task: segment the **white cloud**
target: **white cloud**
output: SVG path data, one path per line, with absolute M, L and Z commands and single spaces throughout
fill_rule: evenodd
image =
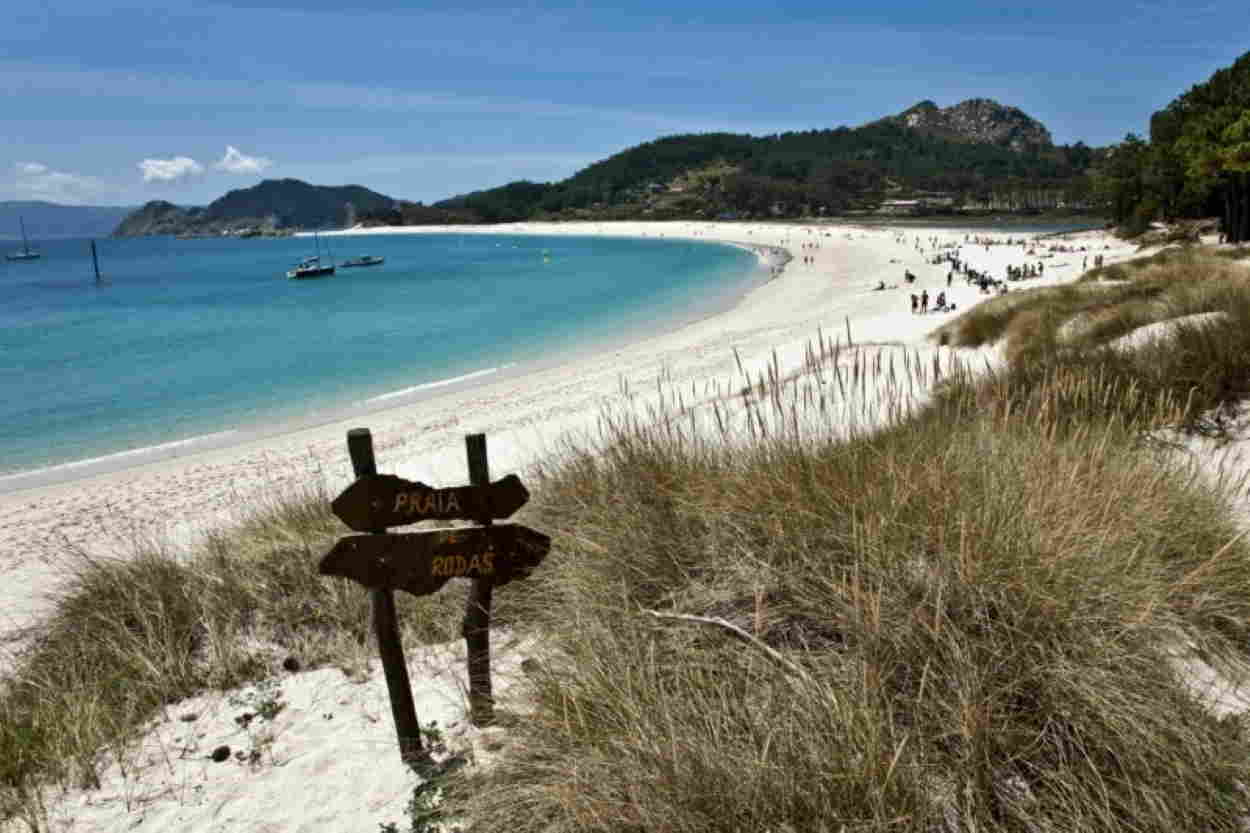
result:
M 15 164 L 15 196 L 19 199 L 39 200 L 72 205 L 91 203 L 114 190 L 107 184 L 95 178 L 53 170 L 46 165 L 35 162 L 23 162 Z
M 137 164 L 143 174 L 143 181 L 171 182 L 202 173 L 205 168 L 193 159 L 183 156 L 179 156 L 169 159 L 145 159 Z
M 221 160 L 214 165 L 216 169 L 231 173 L 242 174 L 259 173 L 273 164 L 269 158 L 246 156 L 233 146 L 228 145 L 225 154 Z

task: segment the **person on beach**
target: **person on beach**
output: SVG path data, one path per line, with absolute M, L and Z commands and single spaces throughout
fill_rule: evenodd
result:
M 922 291 L 920 308 L 921 314 L 926 314 L 928 310 L 928 295 L 927 289 Z
M 911 310 L 912 314 L 916 314 L 918 310 L 919 302 L 918 296 L 913 293 L 910 295 L 911 301 Z

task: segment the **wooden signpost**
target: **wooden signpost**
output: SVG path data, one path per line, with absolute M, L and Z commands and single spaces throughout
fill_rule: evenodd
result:
M 419 727 L 395 617 L 393 590 L 403 590 L 418 596 L 436 593 L 453 577 L 473 580 L 461 630 L 466 641 L 471 721 L 479 727 L 494 722 L 489 656 L 489 620 L 493 587 L 524 578 L 543 561 L 550 547 L 549 537 L 518 524 L 491 525 L 494 518 L 507 518 L 528 501 L 528 492 L 514 474 L 490 484 L 484 433 L 466 436 L 470 486 L 442 489 L 377 473 L 370 432 L 364 428 L 348 431 L 347 442 L 357 480 L 331 503 L 332 511 L 352 529 L 370 534 L 345 536 L 319 561 L 321 575 L 349 578 L 371 589 L 374 624 L 403 760 L 415 766 L 423 759 Z M 433 519 L 462 519 L 476 521 L 480 526 L 397 534 L 388 533 L 386 527 Z
M 352 529 L 362 531 L 429 520 L 467 519 L 476 520 L 481 517 L 507 518 L 527 502 L 529 494 L 516 475 L 510 475 L 484 488 L 473 485 L 455 488 L 435 489 L 419 482 L 411 482 L 392 475 L 375 474 L 358 479 L 331 503 L 333 513 Z
M 402 534 L 356 535 L 342 538 L 321 561 L 320 574 L 349 578 L 365 586 L 403 590 L 418 596 L 436 593 L 451 578 L 491 579 L 494 586 L 501 586 L 516 578 L 524 578 L 543 558 L 551 545 L 549 537 L 525 527 L 511 524 L 497 526 L 464 528 Z

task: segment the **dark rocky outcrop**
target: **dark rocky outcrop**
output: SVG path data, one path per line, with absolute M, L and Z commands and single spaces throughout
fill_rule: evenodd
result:
M 1003 146 L 1017 152 L 1053 147 L 1052 136 L 1042 124 L 1015 107 L 1004 106 L 990 99 L 973 98 L 947 108 L 940 108 L 930 100 L 922 101 L 898 115 L 886 119 L 929 135 L 950 140 L 975 142 Z

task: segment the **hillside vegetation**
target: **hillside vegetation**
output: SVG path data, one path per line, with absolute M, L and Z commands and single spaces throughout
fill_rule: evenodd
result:
M 535 219 L 649 219 L 828 216 L 877 207 L 883 199 L 917 196 L 937 197 L 940 209 L 1013 210 L 1094 210 L 1087 173 L 1100 153 L 1082 144 L 1055 147 L 1046 128 L 1016 108 L 1005 107 L 987 99 L 973 99 L 943 110 L 927 100 L 899 114 L 859 127 L 790 132 L 760 137 L 727 133 L 688 134 L 664 137 L 623 150 L 556 183 L 514 182 L 430 204 L 402 202 L 381 213 L 361 217 L 366 224 L 427 224 L 468 222 L 504 222 Z
M 1131 233 L 1145 232 L 1152 220 L 1220 216 L 1222 232 L 1230 242 L 1250 242 L 1250 51 L 1228 67 L 1218 70 L 1206 82 L 1198 84 L 1151 116 L 1148 142 L 1130 133 L 1124 142 L 1112 148 L 1098 182 L 1099 192 L 1108 200 L 1115 217 Z
M 910 124 L 899 116 L 860 127 L 793 132 L 761 137 L 722 133 L 670 136 L 636 146 L 594 164 L 563 181 L 551 184 L 520 182 L 435 203 L 435 208 L 471 213 L 488 222 L 560 217 L 619 219 L 713 218 L 723 216 L 794 216 L 835 215 L 851 209 L 874 207 L 885 197 L 937 192 L 949 196 L 956 203 L 989 199 L 997 192 L 1048 191 L 1050 205 L 1088 206 L 1089 186 L 1085 175 L 1098 153 L 1082 144 L 1053 147 L 1044 128 L 1028 135 L 1046 138 L 1014 145 L 1018 133 L 1007 131 L 1001 143 L 959 137 L 946 125 Z M 702 177 L 695 187 L 684 181 L 707 169 L 718 169 L 716 177 Z
M 1191 252 L 1091 273 L 1083 286 L 1024 292 L 979 306 L 942 331 L 962 344 L 1012 339 L 1012 362 L 994 373 L 921 362 L 912 354 L 818 339 L 801 374 L 741 379 L 741 391 L 708 404 L 720 429 L 698 433 L 677 404 L 648 421 L 609 419 L 597 444 L 570 447 L 528 478 L 534 497 L 516 519 L 552 535 L 554 550 L 534 576 L 497 593 L 495 623 L 538 638 L 528 677 L 500 712 L 507 739 L 494 764 L 441 775 L 414 795 L 411 829 L 424 832 L 440 819 L 476 831 L 718 831 L 769 830 L 1236 831 L 1249 813 L 1250 750 L 1243 716 L 1213 712 L 1187 683 L 1183 659 L 1239 676 L 1250 661 L 1250 552 L 1220 490 L 1182 470 L 1155 436 L 1161 428 L 1221 429 L 1208 415 L 1245 394 L 1250 346 L 1250 290 L 1245 263 Z M 51 783 L 91 784 L 103 755 L 121 761 L 138 727 L 160 706 L 200 690 L 270 677 L 287 654 L 310 666 L 357 668 L 368 648 L 368 594 L 353 583 L 317 578 L 315 563 L 342 531 L 323 494 L 288 495 L 186 559 L 146 544 L 132 562 L 64 552 L 78 577 L 0 695 L 0 811 L 37 828 Z M 1172 341 L 1098 350 L 1065 348 L 1056 333 L 1081 310 L 1141 324 L 1195 308 L 1224 313 L 1201 327 L 1176 327 Z M 464 589 L 451 587 L 436 596 L 398 599 L 406 643 L 453 640 Z M 932 390 L 923 406 L 908 406 L 905 391 Z

